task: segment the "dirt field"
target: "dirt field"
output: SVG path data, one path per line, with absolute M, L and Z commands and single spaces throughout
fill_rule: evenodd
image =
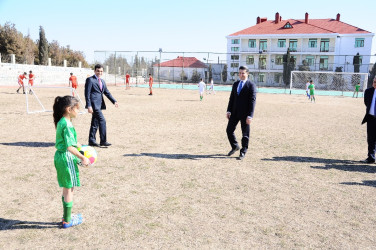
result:
M 250 148 L 244 161 L 226 155 L 230 149 L 225 130 L 227 123 L 225 116 L 229 92 L 219 92 L 215 95 L 206 95 L 200 103 L 198 91 L 154 89 L 154 96 L 148 96 L 148 90 L 140 88 L 109 87 L 120 106 L 117 110 L 106 98 L 108 108 L 105 112 L 108 131 L 108 140 L 114 146 L 97 149 L 99 157 L 95 166 L 80 169 L 81 186 L 75 190 L 73 213 L 83 213 L 84 221 L 82 225 L 64 230 L 57 225 L 62 216 L 61 190 L 58 186 L 53 163 L 55 132 L 51 113 L 25 114 L 25 96 L 14 92 L 16 88 L 0 88 L 0 179 L 2 183 L 0 210 L 0 249 L 68 248 L 109 249 L 133 248 L 213 249 L 292 248 L 359 249 L 374 248 L 376 244 L 376 217 L 375 212 L 376 190 L 376 164 L 368 165 L 358 162 L 366 158 L 366 127 L 360 125 L 365 109 L 362 99 L 318 96 L 315 104 L 308 102 L 304 96 L 258 94 L 254 120 L 251 126 Z M 91 115 L 84 114 L 73 121 L 81 143 L 87 143 Z M 38 95 L 50 110 L 57 91 L 39 90 Z M 240 125 L 235 132 L 240 140 Z

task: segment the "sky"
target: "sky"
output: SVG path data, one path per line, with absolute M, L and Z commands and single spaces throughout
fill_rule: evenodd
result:
M 226 52 L 227 43 L 226 36 L 235 32 L 255 25 L 257 16 L 273 19 L 278 11 L 283 19 L 304 19 L 305 13 L 309 13 L 311 19 L 336 18 L 337 13 L 341 13 L 341 21 L 376 34 L 376 23 L 375 18 L 376 0 L 325 0 L 303 1 L 291 0 L 287 1 L 279 0 L 258 1 L 202 0 L 111 0 L 104 1 L 90 0 L 57 0 L 53 1 L 33 0 L 0 0 L 0 25 L 10 22 L 15 24 L 17 30 L 21 32 L 26 36 L 28 32 L 33 40 L 39 39 L 39 26 L 43 26 L 48 42 L 55 40 L 62 46 L 68 46 L 72 49 L 84 52 L 87 62 L 94 63 L 94 51 L 158 51 L 160 47 L 165 52 Z M 376 54 L 376 38 L 373 38 L 372 54 Z

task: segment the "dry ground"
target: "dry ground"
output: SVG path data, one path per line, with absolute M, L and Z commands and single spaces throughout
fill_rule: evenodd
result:
M 58 186 L 53 161 L 55 132 L 51 113 L 26 114 L 24 96 L 15 94 L 15 88 L 0 88 L 0 178 L 2 185 L 0 196 L 0 249 L 39 248 L 60 249 L 64 248 L 115 249 L 154 248 L 193 249 L 300 248 L 358 249 L 374 248 L 376 244 L 376 218 L 375 211 L 376 189 L 376 165 L 368 165 L 358 162 L 366 158 L 366 127 L 360 125 L 365 109 L 362 99 L 317 96 L 317 104 L 309 103 L 304 96 L 258 94 L 254 120 L 251 126 L 250 149 L 243 162 L 225 155 L 230 149 L 225 130 L 227 123 L 225 116 L 229 92 L 219 92 L 215 95 L 207 95 L 200 103 L 198 91 L 155 89 L 154 96 L 148 96 L 148 90 L 140 88 L 109 87 L 121 106 L 117 109 L 107 101 L 106 116 L 109 142 L 114 146 L 98 149 L 99 159 L 95 166 L 80 169 L 82 186 L 75 190 L 73 211 L 83 213 L 85 221 L 80 226 L 64 230 L 57 225 L 62 215 L 61 190 Z M 79 142 L 86 144 L 91 116 L 86 113 L 74 120 Z M 40 98 L 51 108 L 56 91 L 50 89 L 37 91 Z M 238 125 L 237 134 L 239 140 L 240 129 Z

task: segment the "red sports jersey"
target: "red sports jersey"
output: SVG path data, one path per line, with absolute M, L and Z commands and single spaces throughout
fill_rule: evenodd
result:
M 18 79 L 18 83 L 23 85 L 23 80 L 27 77 L 23 74 L 21 75 L 19 75 Z
M 32 86 L 34 82 L 34 74 L 29 74 L 29 84 Z
M 72 82 L 72 86 L 73 88 L 77 88 L 77 77 L 76 76 L 72 76 L 69 78 L 70 79 L 68 80 Z

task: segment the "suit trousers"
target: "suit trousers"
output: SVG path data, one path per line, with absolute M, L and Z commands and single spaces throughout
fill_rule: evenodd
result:
M 375 160 L 376 142 L 376 117 L 369 116 L 367 123 L 367 134 L 368 152 L 368 159 L 372 159 Z
M 100 142 L 101 143 L 107 142 L 106 133 L 106 121 L 104 116 L 101 110 L 94 110 L 92 114 L 91 127 L 90 126 L 89 139 L 89 143 L 95 143 L 96 141 L 96 133 L 99 128 Z
M 241 119 L 233 116 L 230 116 L 227 127 L 226 131 L 227 133 L 228 139 L 233 150 L 234 149 L 238 146 L 238 143 L 234 132 L 239 121 L 241 122 L 242 138 L 241 142 L 242 144 L 241 153 L 246 153 L 248 148 L 250 131 L 250 125 L 246 123 L 247 117 Z

